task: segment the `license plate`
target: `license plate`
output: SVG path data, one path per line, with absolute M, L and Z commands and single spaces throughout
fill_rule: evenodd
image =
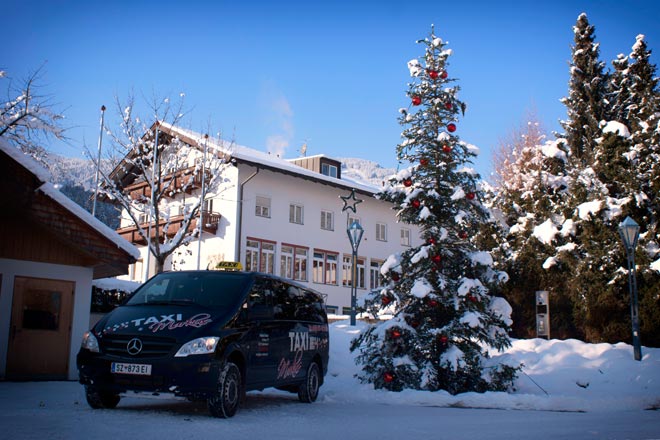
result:
M 119 363 L 113 362 L 111 365 L 111 372 L 119 374 L 141 375 L 145 375 L 147 376 L 151 375 L 151 364 L 141 364 L 123 363 Z

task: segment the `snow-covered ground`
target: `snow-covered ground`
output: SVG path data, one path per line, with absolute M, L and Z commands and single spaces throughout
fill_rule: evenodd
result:
M 116 410 L 92 410 L 86 405 L 82 386 L 74 382 L 0 383 L 0 439 L 111 439 L 128 438 L 151 439 L 187 439 L 210 438 L 237 439 L 399 439 L 418 438 L 449 439 L 660 439 L 660 349 L 643 348 L 643 361 L 633 361 L 632 347 L 625 344 L 587 344 L 577 341 L 518 340 L 504 355 L 526 365 L 513 393 L 465 394 L 454 396 L 441 392 L 434 393 L 411 391 L 397 393 L 375 390 L 368 385 L 361 384 L 353 377 L 357 369 L 348 348 L 350 340 L 361 327 L 351 327 L 343 321 L 331 325 L 331 361 L 328 375 L 318 401 L 311 405 L 298 403 L 296 396 L 272 390 L 250 393 L 246 404 L 233 419 L 219 420 L 209 416 L 203 403 L 193 403 L 167 398 L 147 399 L 124 397 Z

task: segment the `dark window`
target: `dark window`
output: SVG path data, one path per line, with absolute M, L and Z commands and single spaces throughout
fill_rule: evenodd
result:
M 22 327 L 26 329 L 45 330 L 58 330 L 61 300 L 61 292 L 44 290 L 30 290 L 24 295 L 23 318 Z
M 136 291 L 135 295 L 128 301 L 126 305 L 136 305 L 153 303 L 168 304 L 199 304 L 203 306 L 215 308 L 232 307 L 237 306 L 243 299 L 250 278 L 246 274 L 226 272 L 171 272 L 158 275 L 146 283 Z

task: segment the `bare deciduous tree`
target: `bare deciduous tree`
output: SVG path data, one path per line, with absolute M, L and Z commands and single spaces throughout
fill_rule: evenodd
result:
M 64 131 L 61 125 L 64 116 L 54 110 L 48 96 L 39 94 L 40 84 L 43 72 L 41 67 L 25 79 L 17 83 L 7 76 L 6 72 L 0 69 L 0 80 L 8 82 L 6 99 L 0 108 L 0 136 L 6 139 L 13 145 L 38 159 L 45 157 L 44 138 L 51 136 L 61 140 L 65 140 Z
M 229 164 L 232 143 L 214 140 L 205 135 L 185 131 L 186 135 L 181 137 L 182 130 L 177 127 L 183 116 L 183 93 L 174 104 L 169 99 L 153 100 L 149 105 L 153 124 L 147 125 L 142 118 L 134 116 L 135 97 L 130 96 L 125 104 L 116 100 L 117 110 L 121 117 L 120 131 L 106 130 L 113 142 L 106 155 L 114 165 L 111 172 L 101 172 L 100 192 L 115 203 L 122 210 L 124 218 L 134 226 L 142 241 L 148 244 L 149 251 L 155 260 L 157 272 L 161 272 L 168 257 L 180 247 L 189 243 L 201 233 L 201 225 L 208 220 L 204 208 L 205 200 L 221 192 L 221 185 L 225 180 L 223 171 Z
M 519 128 L 515 129 L 504 139 L 499 142 L 498 148 L 493 154 L 494 170 L 493 174 L 496 187 L 512 189 L 519 189 L 522 184 L 519 177 L 527 171 L 532 171 L 540 166 L 540 162 L 531 159 L 538 154 L 538 147 L 545 142 L 546 133 L 535 112 L 531 110 L 525 115 L 525 122 Z

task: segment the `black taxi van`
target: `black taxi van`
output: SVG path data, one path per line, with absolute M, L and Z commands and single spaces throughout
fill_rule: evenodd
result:
M 120 395 L 130 392 L 169 393 L 195 400 L 206 400 L 212 416 L 227 418 L 235 414 L 247 391 L 275 387 L 296 393 L 302 402 L 315 402 L 328 367 L 329 338 L 327 318 L 322 296 L 307 287 L 272 275 L 237 271 L 182 271 L 157 274 L 141 286 L 128 301 L 105 316 L 84 337 L 77 359 L 80 381 L 85 387 L 86 398 L 91 408 L 113 408 L 119 403 Z

